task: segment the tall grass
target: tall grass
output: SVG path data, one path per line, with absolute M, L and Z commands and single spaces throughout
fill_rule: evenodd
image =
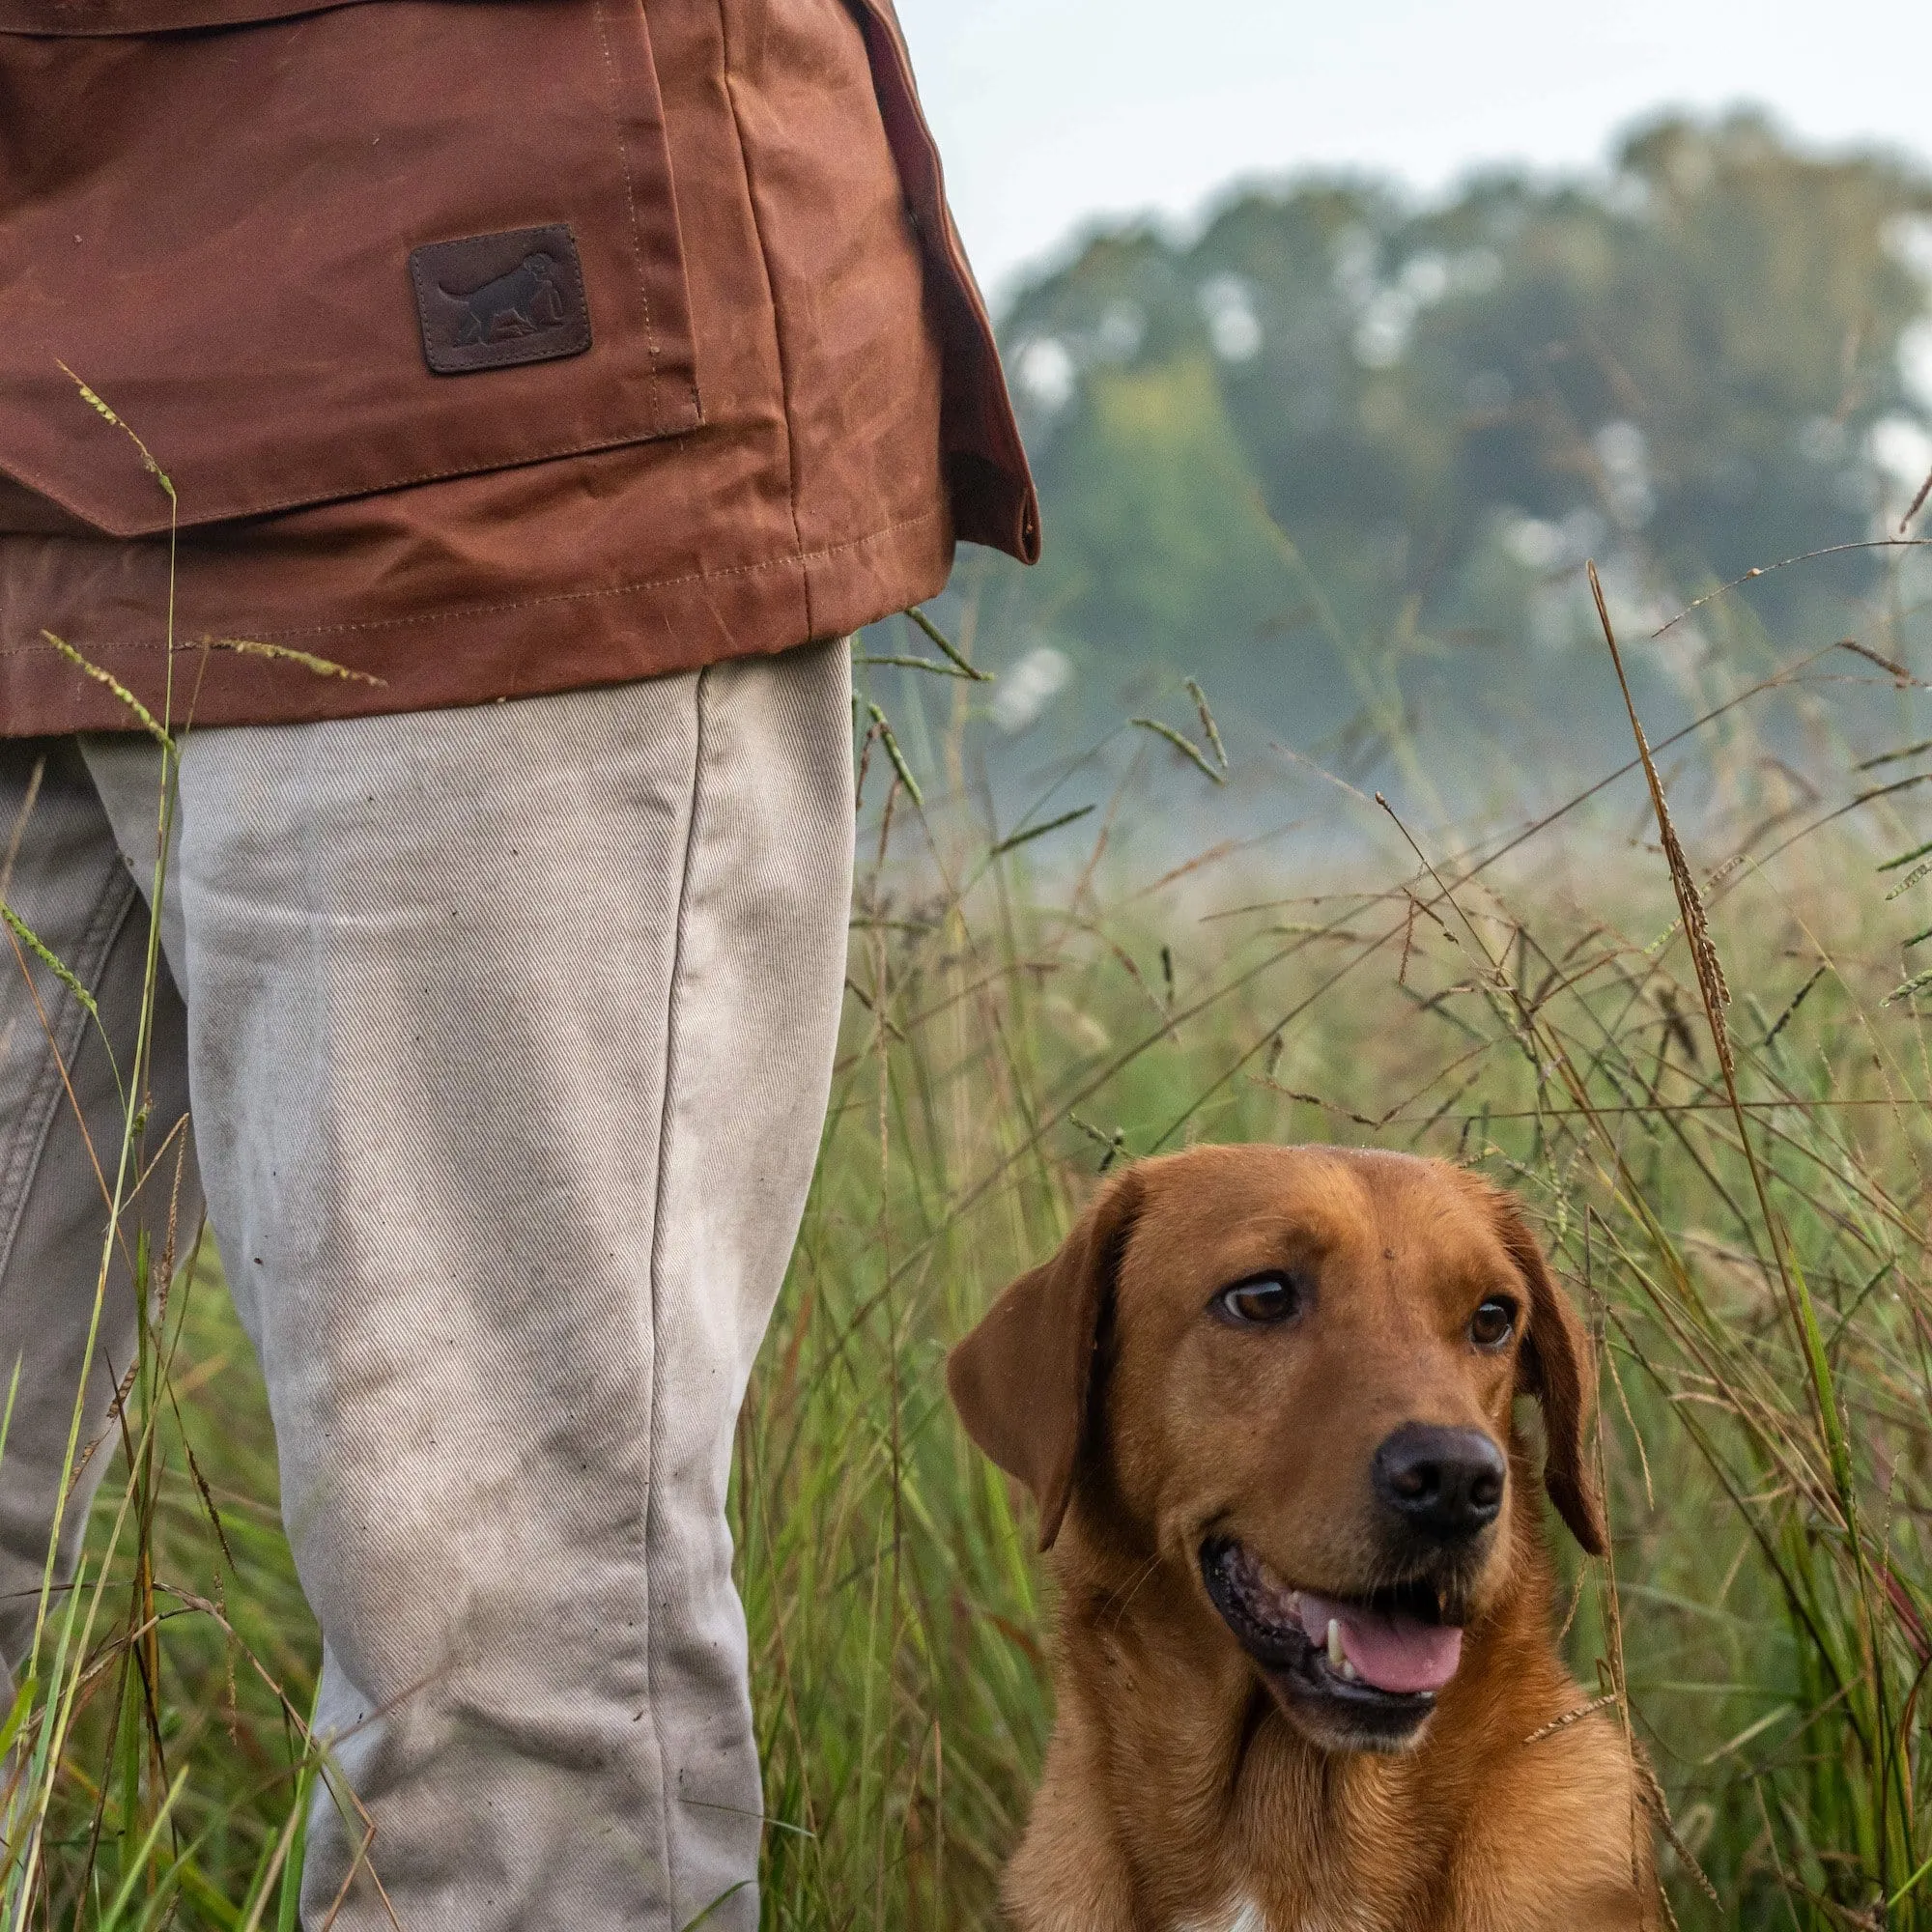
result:
M 1616 1537 L 1610 1560 L 1584 1564 L 1568 1546 L 1553 1621 L 1579 1678 L 1617 1706 L 1662 1781 L 1664 1876 L 1686 1927 L 1932 1926 L 1932 1796 L 1923 1681 L 1932 1661 L 1932 1317 L 1925 1184 L 1932 1075 L 1910 961 L 1929 872 L 1912 810 L 1932 751 L 1834 727 L 1843 698 L 1909 680 L 1892 635 L 1878 654 L 1795 652 L 1748 686 L 1714 665 L 1692 696 L 1706 719 L 1656 747 L 1655 797 L 1632 741 L 1574 747 L 1575 793 L 1522 823 L 1424 823 L 1231 731 L 1231 767 L 1205 705 L 1177 688 L 1150 730 L 1123 724 L 1091 811 L 1051 786 L 1019 823 L 996 826 L 973 803 L 972 680 L 894 669 L 862 710 L 861 855 L 845 1038 L 807 1223 L 739 1432 L 734 1508 L 767 1789 L 765 1916 L 769 1927 L 976 1927 L 994 1923 L 997 1872 L 1019 1833 L 1051 1721 L 1046 1595 L 1027 1509 L 963 1439 L 944 1404 L 941 1354 L 1007 1280 L 1055 1243 L 1099 1169 L 1204 1139 L 1338 1139 L 1475 1162 L 1521 1194 L 1601 1342 L 1603 1467 Z M 272 1455 L 259 1388 L 205 1245 L 154 1316 L 112 1479 L 93 1512 L 83 1583 L 49 1617 L 67 1642 L 14 1714 L 43 1824 L 30 1888 L 11 1841 L 12 1924 L 54 1927 L 290 1925 L 291 1822 L 317 1646 L 275 1525 Z M 1220 814 L 1226 833 L 1189 855 L 1175 829 Z M 1664 817 L 1672 792 L 1697 801 L 1682 827 Z M 1577 674 L 1612 680 L 1608 652 Z

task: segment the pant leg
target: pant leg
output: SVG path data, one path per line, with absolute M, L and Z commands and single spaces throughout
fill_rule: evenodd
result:
M 161 1148 L 187 1111 L 185 1013 L 164 963 L 156 986 L 143 1153 L 163 1156 L 123 1211 L 122 1234 L 96 1322 L 96 1298 L 111 1189 L 127 1119 L 114 1066 L 129 1075 L 135 1059 L 149 927 L 146 908 L 81 756 L 71 740 L 0 741 L 0 895 L 96 998 L 100 1029 L 43 961 L 0 930 L 0 1406 L 17 1372 L 13 1415 L 0 1460 L 0 1686 L 24 1660 L 32 1638 L 77 1394 L 86 1381 L 80 1445 L 96 1442 L 107 1426 L 113 1391 L 136 1350 L 137 1312 L 129 1263 L 144 1227 L 157 1269 L 165 1248 L 177 1143 Z M 72 1490 L 62 1518 L 57 1580 L 71 1577 L 93 1492 L 118 1447 L 102 1440 Z M 184 1247 L 200 1220 L 198 1187 L 190 1151 L 174 1206 Z M 151 787 L 145 803 L 147 884 L 155 853 L 159 791 Z
M 653 1702 L 666 1750 L 667 1834 L 671 1848 L 676 1925 L 685 1926 L 757 1864 L 762 1801 L 747 1680 L 746 1635 L 724 1511 L 736 1419 L 798 1231 L 824 1124 L 846 967 L 853 839 L 849 652 L 843 643 L 792 659 L 715 669 L 701 711 L 702 740 L 674 982 L 652 1289 L 656 1322 L 650 1505 L 647 1533 Z M 756 1896 L 751 1890 L 702 1922 L 728 1929 L 757 1925 Z
M 183 752 L 179 870 L 196 1134 L 238 1307 L 262 1357 L 278 1435 L 285 1522 L 326 1641 L 320 1721 L 376 1831 L 367 1859 L 408 1932 L 670 1932 L 707 1910 L 718 1932 L 753 1928 L 760 1796 L 723 1499 L 733 1420 L 802 1211 L 827 1091 L 843 967 L 851 844 L 847 651 L 840 643 L 621 688 L 408 717 L 194 733 Z M 311 1822 L 303 1918 L 319 1929 L 349 1875 L 361 1834 L 324 1803 Z M 355 1932 L 390 1923 L 374 1885 L 358 1876 L 333 1924 Z

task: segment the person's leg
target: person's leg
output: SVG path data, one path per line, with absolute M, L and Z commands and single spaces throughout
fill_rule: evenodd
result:
M 826 1097 L 843 972 L 852 834 L 847 652 L 841 643 L 646 683 L 452 712 L 193 734 L 183 752 L 180 877 L 197 1141 L 237 1303 L 262 1355 L 278 1435 L 285 1521 L 326 1644 L 320 1720 L 376 1830 L 366 1857 L 389 1901 L 354 1865 L 363 1833 L 326 1805 L 313 1817 L 302 1898 L 307 1925 L 439 1932 L 601 1932 L 606 1928 L 753 1928 L 760 1797 L 723 1500 L 732 1424 L 802 1211 Z
M 164 962 L 157 971 L 147 1094 L 152 1107 L 140 1151 L 153 1166 L 145 1185 L 128 1190 L 118 1243 L 96 1308 L 111 1198 L 127 1120 L 119 1080 L 132 1076 L 150 931 L 147 908 L 72 740 L 0 740 L 0 899 L 94 996 L 100 1026 L 15 928 L 0 926 L 0 1412 L 14 1403 L 0 1460 L 0 1687 L 22 1664 L 31 1646 L 78 1394 L 86 1381 L 78 1447 L 89 1455 L 62 1513 L 57 1581 L 70 1577 L 95 1489 L 118 1449 L 103 1437 L 115 1387 L 135 1354 L 137 1316 L 130 1267 L 140 1231 L 148 1232 L 154 1269 L 164 1260 L 170 1206 L 187 1102 L 185 1015 Z M 192 1154 L 186 1154 L 175 1206 L 183 1248 L 192 1239 L 201 1212 Z M 140 884 L 151 883 L 159 800 L 152 788 L 145 803 L 146 859 Z
M 673 992 L 653 1280 L 655 1329 L 651 1503 L 647 1528 L 653 1701 L 664 1745 L 667 1825 L 680 1928 L 756 1866 L 762 1802 L 747 1683 L 746 1635 L 724 1510 L 736 1418 L 798 1232 L 823 1126 L 846 970 L 853 837 L 849 652 L 843 642 L 811 658 L 723 667 L 711 674 Z M 756 1894 L 750 1889 L 702 1924 L 755 1927 Z

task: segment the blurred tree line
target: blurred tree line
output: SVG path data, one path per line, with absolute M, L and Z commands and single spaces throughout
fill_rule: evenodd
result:
M 1755 114 L 1708 124 L 1669 117 L 1631 135 L 1601 181 L 1553 183 L 1504 172 L 1471 179 L 1451 201 L 1422 209 L 1375 180 L 1310 179 L 1230 198 L 1192 241 L 1142 226 L 1095 234 L 1009 304 L 1004 344 L 1045 501 L 1046 559 L 1037 572 L 987 575 L 1015 651 L 992 716 L 1011 734 L 1046 719 L 1069 728 L 1182 671 L 1286 741 L 1370 769 L 1397 743 L 1480 735 L 1430 728 L 1614 723 L 1580 562 L 1597 557 L 1622 629 L 1638 639 L 1713 584 L 1800 552 L 1892 532 L 1932 464 L 1932 181 L 1896 157 L 1801 153 Z M 1899 591 L 1883 552 L 1768 577 L 1740 611 L 1691 621 L 1639 653 L 1649 700 L 1682 709 L 1712 651 L 1749 654 L 1751 626 L 1789 645 L 1844 632 L 1850 604 Z

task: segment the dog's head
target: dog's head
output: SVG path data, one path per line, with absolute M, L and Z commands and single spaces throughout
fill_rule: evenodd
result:
M 1587 1341 L 1512 1199 L 1443 1162 L 1338 1149 L 1211 1147 L 1128 1168 L 1104 1186 L 1055 1258 L 1012 1284 L 948 1362 L 952 1396 L 974 1441 L 1035 1493 L 1046 1549 L 1077 1494 L 1096 1524 L 1124 1521 L 1167 1563 L 1180 1566 L 1303 1733 L 1326 1748 L 1400 1749 L 1415 1741 L 1459 1663 L 1463 1630 L 1498 1603 L 1520 1557 L 1513 1520 L 1533 1536 L 1533 1500 L 1521 1497 L 1511 1406 L 1520 1393 L 1541 1400 L 1548 1441 L 1545 1487 L 1585 1550 L 1605 1548 L 1605 1525 L 1586 1466 Z

